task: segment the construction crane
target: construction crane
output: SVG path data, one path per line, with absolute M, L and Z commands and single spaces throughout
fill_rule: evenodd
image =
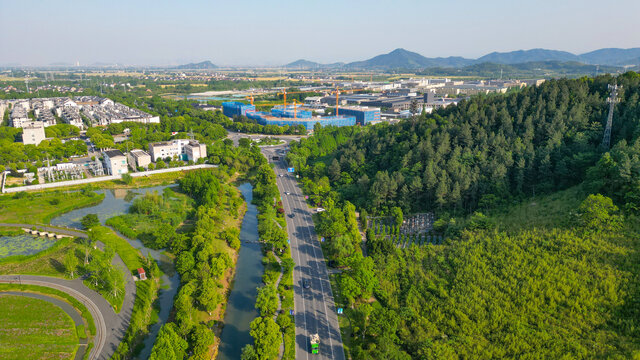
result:
M 602 144 L 604 149 L 608 150 L 610 146 L 613 114 L 616 102 L 619 102 L 618 95 L 618 91 L 623 87 L 615 85 L 617 84 L 611 85 L 611 84 L 607 86 L 610 90 L 610 94 L 606 101 L 609 103 L 609 109 L 606 126 L 603 138 Z
M 341 91 L 343 92 L 347 92 L 362 91 L 367 90 L 363 88 L 351 89 L 342 89 L 336 88 L 335 92 L 336 98 L 336 114 L 334 115 L 338 116 L 339 114 L 339 95 Z

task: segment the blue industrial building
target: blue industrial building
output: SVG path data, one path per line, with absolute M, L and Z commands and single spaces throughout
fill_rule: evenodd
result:
M 357 124 L 356 115 L 342 114 L 337 116 L 313 117 L 311 111 L 300 109 L 299 105 L 287 105 L 286 107 L 282 105 L 274 106 L 270 112 L 255 111 L 255 106 L 246 104 L 239 102 L 224 102 L 222 105 L 224 115 L 231 117 L 243 115 L 255 120 L 262 125 L 293 126 L 304 125 L 307 130 L 312 130 L 317 122 L 322 126 L 352 126 Z M 362 112 L 357 115 L 363 118 L 362 123 L 366 123 L 371 121 L 375 121 L 375 116 Z M 377 118 L 379 121 L 380 115 L 378 110 Z
M 255 112 L 255 106 L 247 104 L 240 102 L 223 102 L 222 105 L 223 113 L 226 117 L 232 118 L 236 116 L 247 116 L 247 113 Z
M 339 107 L 338 113 L 342 115 L 353 116 L 356 118 L 356 122 L 361 125 L 366 125 L 372 122 L 378 122 L 381 120 L 380 109 L 378 108 L 373 108 L 354 106 L 349 106 L 345 107 Z
M 282 106 L 277 106 L 272 109 L 270 113 L 264 112 L 251 112 L 247 113 L 247 117 L 256 120 L 259 124 L 264 125 L 291 126 L 304 125 L 307 130 L 312 130 L 317 122 L 322 126 L 352 126 L 356 124 L 356 120 L 355 116 L 347 116 L 341 115 L 337 116 L 317 117 L 312 117 L 311 111 L 303 110 L 297 110 L 294 117 L 293 107 L 287 106 L 287 110 Z

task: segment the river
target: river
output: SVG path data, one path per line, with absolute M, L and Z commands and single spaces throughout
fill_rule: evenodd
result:
M 257 288 L 262 285 L 262 275 L 264 271 L 261 248 L 258 242 L 257 209 L 252 203 L 252 187 L 249 182 L 238 186 L 247 204 L 247 210 L 243 218 L 240 239 L 242 244 L 239 253 L 233 285 L 226 309 L 218 358 L 223 360 L 240 359 L 242 348 L 253 341 L 249 333 L 249 326 L 251 321 L 258 316 L 255 305 L 257 294 Z M 74 210 L 52 219 L 51 224 L 57 226 L 66 226 L 81 229 L 81 217 L 92 213 L 97 214 L 102 224 L 109 218 L 127 213 L 135 197 L 151 192 L 156 191 L 160 193 L 169 186 L 157 186 L 148 188 L 132 189 L 98 190 L 97 193 L 105 194 L 105 198 L 101 203 L 94 206 Z M 148 358 L 160 328 L 168 319 L 173 303 L 173 299 L 180 285 L 180 279 L 174 267 L 173 261 L 159 251 L 145 247 L 138 239 L 127 239 L 131 245 L 138 249 L 146 256 L 150 255 L 158 261 L 159 266 L 165 273 L 162 277 L 162 287 L 159 293 L 160 310 L 158 315 L 159 321 L 152 326 L 150 333 L 144 340 L 144 347 L 138 356 L 141 360 Z
M 221 343 L 218 356 L 219 360 L 235 360 L 240 359 L 242 349 L 245 345 L 253 343 L 249 332 L 249 326 L 251 321 L 259 315 L 255 307 L 255 303 L 257 295 L 257 288 L 262 285 L 262 276 L 264 269 L 261 261 L 262 257 L 261 247 L 258 241 L 258 233 L 257 208 L 252 203 L 252 186 L 248 182 L 238 187 L 247 203 L 247 210 L 243 218 L 240 236 L 241 243 L 233 286 L 229 298 L 224 319 L 224 327 L 221 334 Z

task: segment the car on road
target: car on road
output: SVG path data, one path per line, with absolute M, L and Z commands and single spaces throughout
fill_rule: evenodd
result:
M 303 288 L 308 289 L 310 288 L 310 282 L 306 279 L 304 280 L 303 281 Z
M 292 193 L 289 192 L 285 192 L 285 195 L 289 195 Z
M 280 174 L 277 176 L 282 177 L 284 176 L 284 174 Z
M 317 213 L 322 212 L 326 210 L 323 208 L 319 207 L 316 209 L 316 212 L 319 212 Z
M 289 214 L 290 219 L 291 218 L 294 218 L 296 216 L 294 215 L 296 214 L 293 213 Z

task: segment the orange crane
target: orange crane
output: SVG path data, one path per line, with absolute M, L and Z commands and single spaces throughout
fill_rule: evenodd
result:
M 284 107 L 286 110 L 287 103 L 287 99 L 286 101 L 287 95 L 287 94 L 302 93 L 312 93 L 315 91 L 298 91 L 288 92 L 285 88 L 282 93 L 277 93 L 277 95 L 284 95 Z

